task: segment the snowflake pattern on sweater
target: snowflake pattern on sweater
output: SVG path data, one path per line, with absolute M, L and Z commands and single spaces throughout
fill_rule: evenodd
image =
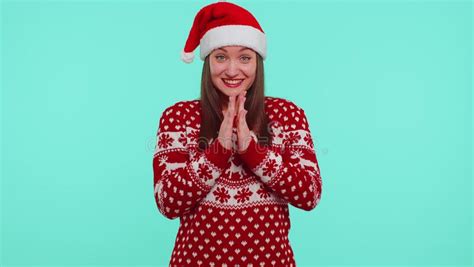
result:
M 211 139 L 209 148 L 202 151 L 198 150 L 198 142 L 201 117 L 199 100 L 181 101 L 165 109 L 160 119 L 153 161 L 154 183 L 154 192 L 156 203 L 160 212 L 169 219 L 180 218 L 180 224 L 169 264 L 169 266 L 296 266 L 293 252 L 288 238 L 290 224 L 288 204 L 307 211 L 314 209 L 320 201 L 322 190 L 322 182 L 313 142 L 304 110 L 288 100 L 266 96 L 265 101 L 265 111 L 270 121 L 269 125 L 273 140 L 269 146 L 258 145 L 255 134 L 251 132 L 251 139 L 248 149 L 242 154 L 237 153 L 237 134 L 235 126 L 233 130 L 233 150 L 224 148 L 216 139 Z

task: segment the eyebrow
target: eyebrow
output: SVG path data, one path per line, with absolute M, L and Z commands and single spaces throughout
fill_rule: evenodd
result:
M 244 47 L 240 49 L 239 52 L 243 51 L 244 50 L 251 50 L 249 48 L 245 47 Z M 217 48 L 220 50 L 224 50 L 222 51 L 229 52 L 223 48 Z

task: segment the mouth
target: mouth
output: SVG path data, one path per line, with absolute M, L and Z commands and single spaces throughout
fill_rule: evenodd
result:
M 226 86 L 230 88 L 234 88 L 239 87 L 242 83 L 244 79 L 222 79 L 222 80 Z

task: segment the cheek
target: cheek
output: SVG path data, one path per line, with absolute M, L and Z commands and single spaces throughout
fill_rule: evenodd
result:
M 216 88 L 220 88 L 221 87 L 220 83 L 221 85 L 222 81 L 219 76 L 220 75 L 211 75 L 211 79 L 213 84 Z
M 248 77 L 249 77 L 249 79 L 253 80 L 255 78 L 256 74 L 256 65 L 254 66 L 250 66 L 244 70 L 245 75 Z
M 214 65 L 211 64 L 210 69 L 211 78 L 214 83 L 218 82 L 220 80 L 219 76 L 220 76 L 221 71 L 218 66 Z
M 256 61 L 254 61 L 244 65 L 243 70 L 246 74 L 251 75 L 256 72 L 257 66 L 257 65 Z
M 218 76 L 222 74 L 222 72 L 226 69 L 221 65 L 223 64 L 214 64 L 216 65 L 211 65 L 210 67 L 210 71 L 212 76 Z

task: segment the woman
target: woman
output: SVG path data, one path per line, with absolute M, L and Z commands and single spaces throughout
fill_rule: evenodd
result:
M 180 224 L 169 266 L 295 266 L 294 256 L 288 237 L 290 226 L 288 203 L 303 210 L 312 210 L 320 202 L 322 183 L 308 123 L 304 111 L 289 100 L 264 96 L 264 80 L 263 61 L 266 56 L 266 39 L 262 29 L 251 13 L 239 6 L 224 1 L 208 5 L 200 10 L 196 16 L 182 55 L 184 61 L 190 63 L 193 58 L 192 52 L 199 44 L 203 66 L 200 100 L 180 101 L 165 109 L 160 119 L 156 147 L 153 160 L 155 197 L 160 212 L 169 219 L 180 218 Z

